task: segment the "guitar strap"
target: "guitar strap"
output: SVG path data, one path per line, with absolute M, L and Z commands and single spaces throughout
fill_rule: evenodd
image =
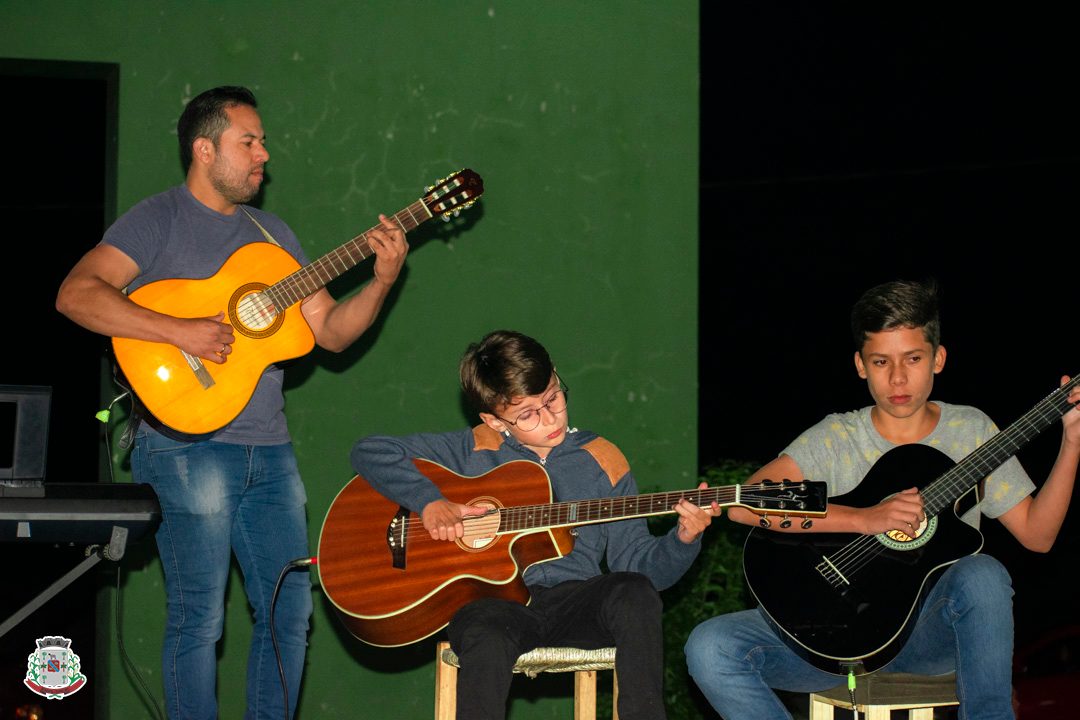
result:
M 268 242 L 269 242 L 280 247 L 280 245 L 272 236 L 254 217 L 246 208 L 241 205 L 240 208 L 247 216 L 259 229 Z

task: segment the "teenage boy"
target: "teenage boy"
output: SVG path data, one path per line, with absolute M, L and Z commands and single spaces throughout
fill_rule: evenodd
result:
M 854 306 L 851 318 L 857 375 L 866 380 L 874 405 L 852 412 L 830 415 L 804 433 L 749 480 L 810 477 L 829 481 L 829 497 L 849 492 L 858 485 L 879 457 L 896 446 L 913 443 L 935 446 L 957 462 L 998 431 L 990 419 L 976 408 L 929 400 L 935 374 L 942 371 L 947 354 L 940 341 L 937 293 L 934 284 L 897 281 L 870 288 Z M 926 674 L 956 673 L 961 718 L 1012 718 L 1011 677 L 1013 631 L 1011 578 L 1000 562 L 983 553 L 963 557 L 948 567 L 920 605 L 912 632 L 902 649 L 882 670 Z M 720 616 L 700 624 L 691 634 L 685 647 L 689 671 L 711 704 L 727 720 L 766 720 L 792 717 L 770 688 L 810 693 L 836 686 L 843 678 L 811 666 L 784 643 L 758 608 Z M 1044 553 L 1052 547 L 1068 509 L 1080 459 L 1080 409 L 1065 412 L 1060 452 L 1039 493 L 1014 456 L 987 477 L 978 508 L 985 516 L 998 519 L 1025 548 Z M 830 503 L 828 514 L 809 527 L 770 525 L 778 532 L 913 533 L 925 519 L 920 489 L 912 487 L 871 507 L 845 507 Z M 757 525 L 760 518 L 734 507 L 728 515 L 738 522 Z M 1069 393 L 1070 403 L 1080 403 L 1080 387 Z M 963 516 L 975 526 L 978 512 Z
M 625 720 L 666 718 L 662 693 L 663 667 L 662 606 L 658 592 L 677 582 L 700 552 L 700 536 L 720 509 L 715 504 L 706 511 L 683 499 L 674 508 L 679 517 L 676 526 L 664 536 L 651 535 L 643 518 L 577 526 L 573 550 L 564 557 L 530 566 L 522 576 L 531 596 L 529 605 L 493 598 L 475 600 L 456 612 L 447 633 L 460 662 L 456 716 L 461 720 L 492 720 L 504 718 L 514 662 L 520 654 L 540 646 L 615 647 L 619 682 L 618 714 Z M 463 517 L 485 513 L 485 509 L 451 502 L 412 463 L 418 456 L 437 462 L 457 474 L 476 477 L 510 461 L 529 460 L 545 467 L 556 502 L 637 495 L 638 491 L 627 460 L 615 445 L 594 433 L 569 426 L 567 390 L 544 347 L 534 339 L 513 331 L 494 331 L 469 347 L 460 363 L 461 387 L 482 421 L 477 427 L 447 433 L 361 439 L 351 452 L 352 467 L 385 496 L 419 514 L 432 539 L 453 541 L 464 535 Z

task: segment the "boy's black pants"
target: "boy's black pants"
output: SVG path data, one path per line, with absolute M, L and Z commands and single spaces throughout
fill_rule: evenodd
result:
M 621 720 L 662 720 L 666 717 L 663 701 L 663 660 L 662 603 L 650 580 L 639 573 L 622 572 L 603 574 L 584 581 L 570 581 L 551 587 L 531 586 L 532 601 L 529 606 L 498 599 L 481 599 L 468 604 L 457 612 L 448 627 L 449 640 L 460 661 L 457 694 L 457 720 L 504 720 L 513 667 L 518 656 L 537 647 L 572 647 L 591 649 L 615 646 L 619 691 L 618 713 Z

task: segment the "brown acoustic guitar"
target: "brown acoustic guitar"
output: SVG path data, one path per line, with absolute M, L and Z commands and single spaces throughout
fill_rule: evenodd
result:
M 805 481 L 740 485 L 554 503 L 549 478 L 541 466 L 525 460 L 509 462 L 477 477 L 461 476 L 434 462 L 416 458 L 415 465 L 450 501 L 487 508 L 487 514 L 464 519 L 465 537 L 452 542 L 433 540 L 417 515 L 383 497 L 363 477 L 355 476 L 332 502 L 322 528 L 318 550 L 318 564 L 322 587 L 349 632 L 370 645 L 389 647 L 410 644 L 440 631 L 462 605 L 485 596 L 527 603 L 528 593 L 521 576 L 528 566 L 562 557 L 573 549 L 572 526 L 673 513 L 674 504 L 684 498 L 703 508 L 715 501 L 722 506 L 741 505 L 754 511 L 797 516 L 823 515 L 826 509 L 826 483 Z
M 233 253 L 213 276 L 201 279 L 165 279 L 143 285 L 128 296 L 139 305 L 171 316 L 186 318 L 211 317 L 224 310 L 236 337 L 227 363 L 207 365 L 170 344 L 116 337 L 112 341 L 115 357 L 128 385 L 148 411 L 163 424 L 179 432 L 194 435 L 212 432 L 231 422 L 246 407 L 264 370 L 271 364 L 303 356 L 314 348 L 314 336 L 301 312 L 299 302 L 373 254 L 365 233 L 361 234 L 302 268 L 283 248 L 268 242 L 249 243 Z M 437 215 L 446 219 L 473 204 L 483 192 L 482 180 L 473 170 L 463 169 L 439 181 L 418 200 L 392 216 L 407 233 Z

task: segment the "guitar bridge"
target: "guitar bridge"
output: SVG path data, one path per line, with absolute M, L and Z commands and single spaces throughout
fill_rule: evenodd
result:
M 387 543 L 392 559 L 392 566 L 397 569 L 404 570 L 406 566 L 407 535 L 409 510 L 400 505 L 398 510 L 390 522 L 387 529 Z
M 187 362 L 203 389 L 208 389 L 214 385 L 215 381 L 200 358 L 191 355 L 183 351 L 181 351 Z
M 827 557 L 823 557 L 823 560 L 815 568 L 820 575 L 834 588 L 839 588 L 850 584 L 848 579 L 832 561 Z

